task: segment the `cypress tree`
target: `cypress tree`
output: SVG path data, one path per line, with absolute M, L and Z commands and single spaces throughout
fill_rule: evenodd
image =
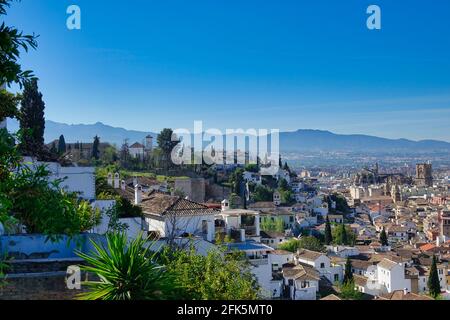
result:
M 66 151 L 66 144 L 65 139 L 63 135 L 62 134 L 59 138 L 58 147 L 58 153 L 61 154 L 65 153 Z
M 384 226 L 380 234 L 380 241 L 383 247 L 384 246 L 388 246 L 388 240 L 386 232 Z
M 53 142 L 51 147 L 50 152 L 54 154 L 57 153 L 56 143 L 54 142 Z
M 332 234 L 331 225 L 328 216 L 326 217 L 325 234 L 325 243 L 326 245 L 330 245 L 332 242 L 333 241 Z
M 23 154 L 30 156 L 39 156 L 43 154 L 44 150 L 44 137 L 45 123 L 44 114 L 45 104 L 42 99 L 42 95 L 38 89 L 37 80 L 34 79 L 29 81 L 25 82 L 24 89 L 22 97 L 20 115 L 19 114 L 20 127 L 24 132 L 23 140 L 20 147 Z
M 436 298 L 440 295 L 441 291 L 440 283 L 437 268 L 437 258 L 433 254 L 433 258 L 429 276 L 428 283 L 429 294 L 434 298 Z
M 92 157 L 97 160 L 99 159 L 99 153 L 100 155 L 99 148 L 100 140 L 98 136 L 96 135 L 94 138 L 93 146 L 92 151 Z
M 348 238 L 346 229 L 345 224 L 346 223 L 342 223 L 341 228 L 341 235 L 340 233 L 341 238 L 340 241 L 342 245 L 347 245 L 348 243 Z
M 351 261 L 349 257 L 348 256 L 346 261 L 345 268 L 343 283 L 346 284 L 353 281 L 353 277 L 352 266 Z

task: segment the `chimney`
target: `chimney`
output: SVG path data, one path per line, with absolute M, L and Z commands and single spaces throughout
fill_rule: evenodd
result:
M 121 190 L 125 191 L 126 189 L 126 185 L 125 180 L 121 180 Z
M 136 185 L 135 186 L 135 205 L 137 205 L 141 203 L 142 201 L 142 187 L 138 184 Z
M 221 203 L 221 210 L 224 211 L 228 210 L 229 208 L 229 201 L 226 199 L 224 199 Z
M 138 184 L 138 180 L 136 176 L 134 176 L 133 179 L 133 186 L 136 186 Z
M 403 291 L 404 295 L 407 295 L 409 292 L 410 291 L 406 288 L 405 287 Z
M 111 172 L 109 174 L 108 172 L 107 180 L 107 184 L 112 187 L 113 185 L 113 176 Z
M 114 175 L 114 189 L 119 189 L 120 187 L 120 177 L 119 173 L 116 172 Z

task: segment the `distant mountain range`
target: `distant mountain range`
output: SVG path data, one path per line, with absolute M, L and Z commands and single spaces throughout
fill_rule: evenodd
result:
M 442 141 L 430 140 L 415 141 L 404 139 L 389 139 L 366 135 L 353 134 L 349 135 L 337 134 L 327 131 L 317 130 L 301 129 L 294 132 L 280 132 L 280 147 L 282 152 L 321 151 L 352 152 L 404 152 L 413 153 L 436 152 L 450 152 L 450 143 Z M 72 125 L 46 120 L 45 141 L 50 142 L 58 138 L 62 133 L 67 142 L 91 142 L 96 134 L 100 137 L 102 142 L 108 142 L 120 146 L 126 138 L 131 143 L 138 142 L 142 142 L 147 135 L 152 135 L 155 139 L 158 134 L 150 132 L 145 132 L 113 127 L 99 122 L 92 124 L 74 124 Z M 8 120 L 8 128 L 12 131 L 16 131 L 19 127 L 17 121 L 12 120 Z
M 137 142 L 142 143 L 145 138 L 149 134 L 155 138 L 156 138 L 157 134 L 149 132 L 144 132 L 114 127 L 98 122 L 94 124 L 67 124 L 55 122 L 50 120 L 46 120 L 45 127 L 46 125 L 44 137 L 46 144 L 59 138 L 61 134 L 65 136 L 65 141 L 73 143 L 78 142 L 92 142 L 94 137 L 98 135 L 102 142 L 108 142 L 119 146 L 123 143 L 125 139 L 128 139 L 130 144 Z M 18 122 L 14 120 L 8 119 L 8 128 L 10 131 L 14 131 L 18 130 L 19 126 Z

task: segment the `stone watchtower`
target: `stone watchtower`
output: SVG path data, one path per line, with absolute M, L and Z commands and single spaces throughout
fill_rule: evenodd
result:
M 421 164 L 417 164 L 416 167 L 416 171 L 415 184 L 419 187 L 431 187 L 433 186 L 432 165 L 431 163 L 425 163 Z

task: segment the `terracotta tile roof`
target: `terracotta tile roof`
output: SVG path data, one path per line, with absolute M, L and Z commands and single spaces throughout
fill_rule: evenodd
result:
M 305 260 L 312 261 L 313 261 L 317 260 L 320 256 L 324 255 L 323 253 L 319 252 L 312 251 L 304 249 L 299 249 L 297 253 L 297 257 Z
M 342 300 L 341 298 L 333 294 L 331 294 L 325 297 L 320 299 L 321 300 Z
M 436 245 L 433 243 L 430 243 L 426 244 L 420 247 L 419 249 L 422 251 L 428 251 L 432 250 L 436 248 Z
M 383 268 L 389 270 L 393 269 L 394 267 L 400 265 L 395 262 L 385 258 L 378 263 L 378 267 L 379 266 Z
M 260 201 L 262 202 L 258 202 L 250 204 L 248 206 L 249 209 L 260 209 L 258 208 L 265 209 L 275 209 L 276 207 L 274 203 L 272 202 L 266 202 Z
M 188 200 L 181 197 L 175 196 L 159 193 L 153 193 L 148 197 L 143 199 L 140 205 L 142 208 L 145 214 L 150 214 L 163 216 L 170 215 L 182 216 L 183 215 L 189 216 L 200 215 L 214 215 L 217 211 L 209 208 L 205 205 Z
M 144 148 L 144 145 L 141 144 L 137 142 L 133 144 L 128 148 Z
M 285 237 L 285 234 L 281 232 L 269 231 L 260 231 L 260 234 L 261 238 L 267 239 L 281 237 Z
M 368 267 L 373 265 L 374 263 L 370 261 L 361 260 L 357 259 L 351 259 L 351 263 L 353 268 L 361 270 L 367 270 Z
M 320 280 L 320 276 L 317 270 L 316 271 L 313 267 L 303 264 L 298 264 L 300 265 L 292 266 L 284 265 L 282 272 L 283 276 L 289 278 L 294 278 L 294 280 L 315 280 L 319 281 Z
M 367 284 L 367 282 L 368 278 L 361 275 L 353 274 L 354 282 L 357 286 L 365 287 Z
M 293 254 L 293 253 L 286 250 L 281 250 L 277 249 L 279 250 L 274 250 L 270 252 L 270 254 L 279 255 L 289 255 Z
M 409 293 L 405 294 L 403 290 L 397 290 L 390 293 L 380 296 L 382 299 L 391 300 L 433 300 L 432 298 L 422 295 L 415 294 L 413 293 Z

